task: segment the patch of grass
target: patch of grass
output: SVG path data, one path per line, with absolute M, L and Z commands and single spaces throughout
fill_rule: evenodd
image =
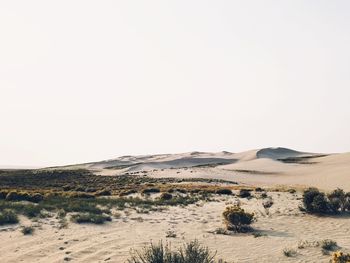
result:
M 72 215 L 71 219 L 73 222 L 81 224 L 82 223 L 103 224 L 107 221 L 111 221 L 112 220 L 110 216 L 102 215 L 87 213 L 81 213 L 79 214 Z
M 6 209 L 0 212 L 0 225 L 13 224 L 15 224 L 19 222 L 17 214 L 12 210 L 11 210 Z
M 126 261 L 129 263 L 215 263 L 215 257 L 216 253 L 212 253 L 208 248 L 201 245 L 196 240 L 185 244 L 177 250 L 173 251 L 168 244 L 164 245 L 160 242 L 156 245 L 151 243 L 150 246 L 145 247 L 142 251 L 135 251 L 131 252 L 131 257 Z

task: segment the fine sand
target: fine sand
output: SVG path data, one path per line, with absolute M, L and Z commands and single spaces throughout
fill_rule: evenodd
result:
M 215 195 L 216 202 L 201 202 L 185 207 L 169 207 L 163 211 L 154 211 L 146 214 L 138 213 L 131 209 L 119 211 L 120 216 L 101 226 L 86 224 L 69 223 L 67 228 L 59 229 L 57 218 L 41 219 L 34 223 L 25 218 L 21 218 L 21 224 L 32 224 L 36 226 L 34 235 L 24 236 L 19 230 L 19 225 L 1 227 L 0 238 L 0 262 L 125 262 L 129 256 L 131 249 L 139 249 L 152 242 L 156 243 L 160 240 L 170 243 L 172 247 L 177 247 L 187 241 L 197 239 L 204 245 L 217 252 L 218 257 L 230 262 L 329 262 L 331 255 L 325 255 L 316 243 L 326 239 L 331 239 L 337 242 L 341 250 L 349 253 L 350 245 L 350 217 L 346 215 L 321 217 L 305 214 L 300 211 L 302 188 L 313 186 L 326 191 L 332 190 L 338 187 L 350 192 L 350 153 L 335 154 L 304 153 L 282 148 L 268 148 L 240 153 L 221 152 L 217 153 L 194 152 L 181 154 L 172 154 L 137 156 L 125 156 L 112 160 L 62 167 L 67 169 L 78 168 L 88 169 L 99 175 L 139 175 L 159 178 L 164 177 L 221 179 L 238 182 L 240 186 L 269 187 L 268 195 L 272 197 L 274 204 L 268 211 L 262 207 L 263 200 L 257 196 L 248 200 L 233 196 Z M 251 234 L 242 234 L 226 235 L 214 233 L 216 229 L 223 228 L 222 213 L 226 206 L 238 202 L 245 210 L 255 213 L 257 220 L 252 227 L 263 236 L 255 237 Z M 298 252 L 295 257 L 287 257 L 282 253 L 285 248 L 294 249 Z M 298 193 L 277 192 L 272 189 L 297 188 Z M 166 238 L 168 230 L 176 234 L 175 238 Z
M 1 232 L 1 239 L 0 254 L 3 262 L 62 262 L 69 260 L 73 262 L 124 262 L 129 257 L 131 248 L 139 249 L 151 242 L 157 242 L 161 239 L 164 243 L 169 242 L 172 247 L 177 247 L 185 241 L 196 239 L 216 252 L 219 257 L 231 262 L 329 262 L 330 256 L 322 254 L 322 249 L 314 244 L 325 239 L 331 239 L 336 241 L 343 251 L 349 251 L 350 245 L 350 217 L 318 217 L 304 214 L 299 211 L 300 195 L 287 193 L 269 192 L 274 202 L 273 206 L 267 210 L 262 207 L 262 199 L 254 198 L 249 200 L 226 196 L 217 197 L 217 202 L 204 202 L 186 207 L 172 207 L 165 211 L 146 214 L 138 214 L 133 211 L 127 212 L 121 212 L 121 217 L 101 226 L 89 225 L 81 225 L 70 223 L 67 229 L 56 229 L 57 223 L 54 219 L 49 220 L 43 219 L 38 223 L 39 227 L 32 236 L 23 236 L 15 227 L 11 227 L 6 231 Z M 226 235 L 213 233 L 216 229 L 224 227 L 221 215 L 226 205 L 240 202 L 243 208 L 256 214 L 258 220 L 252 226 L 263 236 L 255 237 L 251 234 L 242 234 Z M 297 250 L 297 255 L 291 258 L 285 257 L 282 251 L 286 248 Z M 176 238 L 166 238 L 167 231 L 172 231 L 176 234 Z M 309 244 L 302 248 L 297 248 L 300 243 Z

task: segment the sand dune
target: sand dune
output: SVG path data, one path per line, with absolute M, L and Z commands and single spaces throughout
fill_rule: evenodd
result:
M 194 152 L 179 154 L 169 154 L 134 156 L 125 156 L 110 160 L 105 161 L 72 166 L 67 166 L 67 168 L 84 168 L 89 169 L 98 174 L 105 175 L 117 175 L 142 172 L 149 176 L 158 177 L 182 177 L 186 178 L 191 177 L 221 179 L 236 181 L 245 184 L 268 186 L 274 185 L 279 186 L 291 186 L 304 187 L 313 186 L 328 190 L 340 187 L 350 191 L 350 153 L 325 155 L 325 154 L 301 152 L 285 148 L 265 148 L 238 153 L 222 152 L 214 153 Z

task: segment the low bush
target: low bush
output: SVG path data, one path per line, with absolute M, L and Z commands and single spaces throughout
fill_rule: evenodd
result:
M 252 229 L 248 226 L 254 221 L 254 214 L 245 212 L 240 206 L 229 206 L 231 207 L 226 207 L 225 211 L 223 213 L 224 221 L 228 230 L 232 230 L 236 232 L 247 232 Z
M 287 257 L 295 257 L 297 255 L 297 251 L 294 249 L 289 248 L 286 248 L 283 250 L 283 254 Z
M 21 228 L 21 232 L 24 234 L 22 235 L 32 235 L 34 231 L 34 228 L 30 226 L 24 226 Z
M 338 247 L 337 242 L 334 241 L 329 239 L 328 239 L 321 241 L 321 248 L 328 251 L 333 251 L 337 249 Z
M 189 242 L 183 245 L 183 247 L 175 251 L 172 251 L 169 245 L 164 245 L 160 241 L 158 245 L 152 244 L 141 251 L 133 251 L 131 254 L 131 258 L 126 261 L 129 263 L 215 263 L 215 253 L 210 252 L 208 248 L 201 246 L 197 240 Z
M 160 197 L 160 199 L 165 200 L 169 200 L 173 198 L 172 194 L 168 193 L 162 193 Z
M 99 224 L 103 224 L 107 221 L 111 221 L 112 220 L 110 216 L 102 215 L 87 213 L 82 213 L 78 214 L 72 215 L 71 220 L 76 223 L 86 223 Z
M 350 193 L 346 193 L 341 189 L 337 189 L 327 195 L 321 192 L 316 188 L 310 188 L 305 190 L 303 196 L 303 202 L 306 212 L 320 214 L 333 214 L 348 211 L 350 211 Z
M 339 252 L 335 252 L 332 256 L 332 258 L 331 262 L 334 263 L 350 263 L 350 254 L 346 254 L 341 251 L 337 251 Z
M 331 206 L 325 194 L 320 192 L 317 188 L 310 188 L 306 190 L 305 189 L 303 196 L 303 203 L 305 208 L 307 212 L 311 213 L 315 213 L 326 214 L 331 212 L 332 210 Z
M 241 189 L 239 192 L 238 196 L 242 198 L 247 198 L 251 197 L 251 191 L 247 189 Z
M 0 225 L 13 224 L 15 224 L 19 222 L 17 214 L 14 211 L 6 209 L 1 212 L 0 213 Z

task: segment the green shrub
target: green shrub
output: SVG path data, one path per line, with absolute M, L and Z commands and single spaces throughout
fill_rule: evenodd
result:
M 303 196 L 303 203 L 305 208 L 307 212 L 312 213 L 316 213 L 325 214 L 330 213 L 332 212 L 332 208 L 325 194 L 320 192 L 317 188 L 310 188 L 306 190 L 305 189 Z
M 0 225 L 13 224 L 15 224 L 19 222 L 17 214 L 14 211 L 6 209 L 1 212 L 0 213 Z
M 80 214 L 82 213 L 78 214 L 72 215 L 71 220 L 76 223 L 86 223 L 99 224 L 103 224 L 107 221 L 111 221 L 112 219 L 110 216 L 94 214 L 86 213 Z
M 183 247 L 175 251 L 171 250 L 170 246 L 161 244 L 163 243 L 161 242 L 157 245 L 152 244 L 141 251 L 136 251 L 132 252 L 131 257 L 127 262 L 130 263 L 214 263 L 215 253 L 211 253 L 208 248 L 200 245 L 198 241 L 195 240 L 183 245 Z
M 246 232 L 252 229 L 248 226 L 254 221 L 254 214 L 245 212 L 240 206 L 228 206 L 230 207 L 226 207 L 225 211 L 223 213 L 224 221 L 228 230 L 232 230 L 236 232 Z

